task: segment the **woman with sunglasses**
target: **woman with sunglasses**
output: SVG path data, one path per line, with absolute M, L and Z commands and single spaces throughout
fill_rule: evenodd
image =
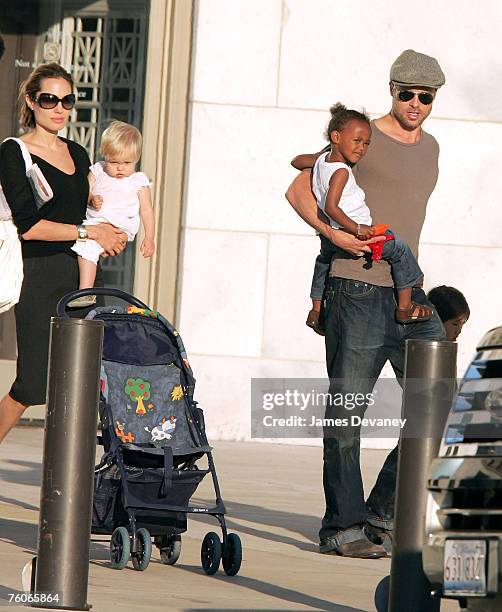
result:
M 55 314 L 56 304 L 63 295 L 79 287 L 77 258 L 71 247 L 75 240 L 84 238 L 80 225 L 84 217 L 89 194 L 88 176 L 90 161 L 85 149 L 73 141 L 58 136 L 58 132 L 65 127 L 75 102 L 72 79 L 69 73 L 55 62 L 37 67 L 20 87 L 21 126 L 27 132 L 21 137 L 53 192 L 53 198 L 38 209 L 26 175 L 25 165 L 19 145 L 13 140 L 6 140 L 0 147 L 0 181 L 22 242 L 24 277 L 19 303 L 15 306 L 18 353 L 16 378 L 9 393 L 0 402 L 0 442 L 17 422 L 28 405 L 45 404 L 50 318 Z M 86 234 L 103 246 L 106 255 L 115 255 L 122 251 L 128 237 L 110 224 L 101 224 L 86 228 Z

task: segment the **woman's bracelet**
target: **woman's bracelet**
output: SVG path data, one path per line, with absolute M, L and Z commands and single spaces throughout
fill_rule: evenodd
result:
M 358 222 L 356 230 L 356 237 L 359 238 L 360 234 L 360 225 Z

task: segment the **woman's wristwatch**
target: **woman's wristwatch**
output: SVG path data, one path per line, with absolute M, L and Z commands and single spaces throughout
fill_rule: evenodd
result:
M 76 226 L 77 228 L 77 241 L 84 241 L 88 239 L 89 238 L 87 229 L 85 225 L 81 224 Z

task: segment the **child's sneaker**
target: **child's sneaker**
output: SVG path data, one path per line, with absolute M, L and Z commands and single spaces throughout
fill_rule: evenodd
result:
M 320 312 L 313 309 L 309 311 L 308 316 L 306 321 L 306 325 L 312 329 L 318 334 L 322 336 L 325 336 L 325 331 L 319 320 Z
M 96 303 L 96 295 L 86 295 L 73 300 L 68 303 L 68 307 L 73 308 L 84 308 L 92 306 Z

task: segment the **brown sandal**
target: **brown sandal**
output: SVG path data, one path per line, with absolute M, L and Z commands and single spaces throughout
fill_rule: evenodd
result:
M 306 321 L 306 325 L 312 329 L 319 335 L 324 336 L 325 334 L 324 330 L 319 323 L 319 317 L 320 313 L 313 309 L 309 311 L 308 316 Z
M 396 308 L 396 318 L 397 322 L 401 324 L 405 324 L 426 321 L 430 319 L 433 315 L 433 310 L 428 306 L 412 302 L 410 307 L 406 309 L 402 309 Z

